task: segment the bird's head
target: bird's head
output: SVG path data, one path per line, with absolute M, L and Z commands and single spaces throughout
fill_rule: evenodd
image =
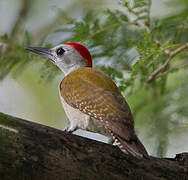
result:
M 88 49 L 82 45 L 78 43 L 65 43 L 54 47 L 50 49 L 51 48 L 32 47 L 26 47 L 24 48 L 33 52 L 44 56 L 49 59 L 63 71 L 65 75 L 66 75 L 75 70 L 82 67 L 92 67 L 92 59 L 90 53 Z

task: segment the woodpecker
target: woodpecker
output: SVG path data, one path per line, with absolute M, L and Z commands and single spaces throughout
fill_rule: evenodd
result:
M 55 48 L 28 47 L 24 48 L 38 54 L 42 55 L 51 60 L 65 75 L 59 86 L 59 92 L 61 101 L 67 116 L 70 121 L 70 126 L 65 129 L 69 132 L 73 132 L 78 128 L 98 132 L 104 135 L 111 136 L 115 141 L 115 142 L 124 153 L 132 155 L 138 158 L 145 158 L 149 155 L 135 133 L 133 117 L 129 106 L 116 85 L 108 76 L 92 67 L 92 59 L 89 50 L 84 46 L 78 43 L 65 43 L 54 47 Z

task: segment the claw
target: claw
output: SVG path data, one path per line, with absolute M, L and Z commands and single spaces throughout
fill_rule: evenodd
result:
M 66 126 L 64 130 L 66 132 L 72 133 L 72 132 L 69 126 Z
M 76 130 L 76 127 L 66 126 L 64 130 L 66 132 L 71 133 Z

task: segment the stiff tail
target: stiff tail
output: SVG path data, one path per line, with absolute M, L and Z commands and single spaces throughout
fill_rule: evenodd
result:
M 149 156 L 145 148 L 141 142 L 136 135 L 133 137 L 128 141 L 125 139 L 121 137 L 117 136 L 115 136 L 115 141 L 119 147 L 124 153 L 133 155 L 134 156 L 138 158 L 145 158 L 149 157 Z

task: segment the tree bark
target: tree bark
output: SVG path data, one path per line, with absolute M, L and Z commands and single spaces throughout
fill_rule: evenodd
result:
M 20 180 L 32 179 L 36 180 L 40 179 L 59 180 L 67 180 L 71 179 L 78 180 L 106 180 L 137 180 L 141 179 L 148 180 L 167 180 L 165 179 L 174 180 L 172 179 L 181 180 L 188 180 L 188 153 L 177 154 L 175 158 L 159 158 L 151 157 L 148 159 L 137 159 L 121 152 L 118 147 L 117 147 L 81 137 L 68 133 L 49 127 L 24 120 L 0 113 L 0 179 L 3 180 Z

